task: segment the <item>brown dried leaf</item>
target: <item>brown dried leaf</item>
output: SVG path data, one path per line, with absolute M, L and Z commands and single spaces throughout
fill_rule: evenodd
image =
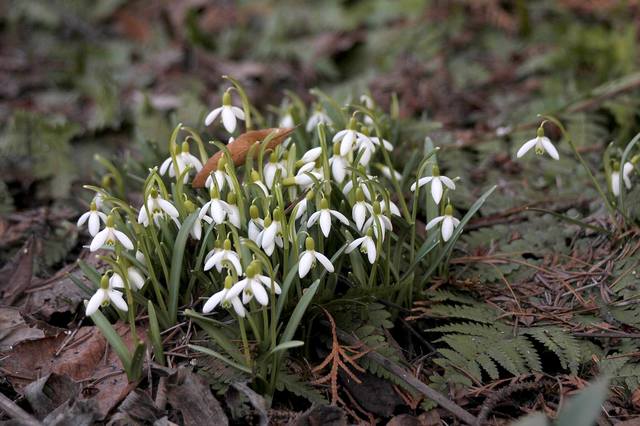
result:
M 181 368 L 175 373 L 169 376 L 167 383 L 167 395 L 169 403 L 182 414 L 184 425 L 189 426 L 209 426 L 213 421 L 217 425 L 223 426 L 228 425 L 228 420 L 219 403 L 213 395 L 205 379 L 185 368 Z
M 29 326 L 24 320 L 20 312 L 17 308 L 7 307 L 0 307 L 0 351 L 10 350 L 10 348 L 23 341 L 40 339 L 45 336 L 44 332 L 40 329 Z

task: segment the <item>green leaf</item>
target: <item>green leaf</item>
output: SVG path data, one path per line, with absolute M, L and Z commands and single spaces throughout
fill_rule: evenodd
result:
M 227 358 L 221 354 L 211 349 L 197 345 L 193 345 L 189 344 L 188 347 L 194 350 L 213 356 L 218 359 L 239 370 L 250 374 L 252 373 L 251 369 L 245 366 L 235 362 Z
M 149 334 L 152 344 L 156 360 L 160 365 L 165 365 L 165 360 L 160 331 L 158 320 L 154 306 L 151 300 L 148 301 L 149 323 Z
M 320 280 L 316 280 L 310 287 L 305 290 L 296 307 L 293 312 L 280 340 L 280 345 L 291 341 L 300 322 L 307 309 L 308 306 L 311 302 L 320 284 Z
M 177 320 L 178 297 L 180 292 L 180 281 L 183 268 L 183 260 L 186 243 L 188 239 L 190 231 L 197 218 L 197 213 L 193 213 L 189 216 L 188 216 L 182 224 L 175 241 L 173 249 L 169 281 L 169 318 L 174 324 Z
M 123 365 L 126 371 L 128 376 L 130 376 L 130 371 L 132 363 L 132 356 L 121 337 L 116 331 L 99 309 L 95 313 L 90 316 L 94 323 L 100 330 L 104 336 L 116 353 Z
M 305 342 L 297 340 L 292 340 L 287 342 L 278 345 L 272 349 L 269 353 L 270 355 L 281 351 L 286 350 L 297 347 L 303 346 Z

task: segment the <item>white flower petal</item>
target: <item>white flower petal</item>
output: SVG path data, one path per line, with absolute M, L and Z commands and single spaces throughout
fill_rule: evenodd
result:
M 96 234 L 93 239 L 90 245 L 90 251 L 92 252 L 96 251 L 102 247 L 106 241 L 109 235 L 109 229 L 111 228 L 106 228 Z
M 125 302 L 123 298 L 122 293 L 119 292 L 114 290 L 109 290 L 111 291 L 108 291 L 109 298 L 117 308 L 123 311 L 128 311 L 128 306 L 126 302 Z
M 539 138 L 535 138 L 528 141 L 524 144 L 521 147 L 518 151 L 516 155 L 517 159 L 521 157 L 537 144 Z
M 443 241 L 446 242 L 450 239 L 453 233 L 454 227 L 452 219 L 450 216 L 445 216 L 445 217 L 442 222 L 442 233 Z
M 546 151 L 553 159 L 558 160 L 559 160 L 559 154 L 556 148 L 555 147 L 547 137 L 542 137 L 541 136 L 540 141 Z
M 90 217 L 92 212 L 90 210 L 89 212 L 85 212 L 85 213 L 81 215 L 77 222 L 77 226 L 79 227 L 83 225 Z
M 334 271 L 334 267 L 331 262 L 324 254 L 317 252 L 314 251 L 314 255 L 315 257 L 323 266 L 329 273 L 333 273 Z
M 227 106 L 222 106 L 223 109 L 221 114 L 224 127 L 229 133 L 233 133 L 235 130 L 237 121 L 236 116 L 233 111 L 231 107 Z
M 346 253 L 350 253 L 351 252 L 356 248 L 363 243 L 366 238 L 367 237 L 361 237 L 356 239 L 349 244 L 345 250 Z
M 158 197 L 157 201 L 161 209 L 170 216 L 175 218 L 179 218 L 179 214 L 176 208 L 168 201 Z
M 227 293 L 227 289 L 224 289 L 212 295 L 207 301 L 204 305 L 202 311 L 204 313 L 208 313 L 214 310 L 223 299 Z
M 298 267 L 299 273 L 299 278 L 304 278 L 308 273 L 312 267 L 314 258 L 313 254 L 309 250 L 302 253 L 300 258 Z
M 94 314 L 100 307 L 107 297 L 108 297 L 106 291 L 100 287 L 96 292 L 89 301 L 86 306 L 86 316 L 90 316 Z
M 127 235 L 120 231 L 114 229 L 113 231 L 115 236 L 125 248 L 129 250 L 133 250 L 134 246 L 132 242 Z
M 433 228 L 439 223 L 444 220 L 445 217 L 444 216 L 440 216 L 431 220 L 426 226 L 426 230 L 429 230 Z
M 320 217 L 319 222 L 321 230 L 325 237 L 328 237 L 331 229 L 331 213 L 327 210 L 322 210 L 320 213 Z
M 367 256 L 370 263 L 372 264 L 375 262 L 377 255 L 376 245 L 372 238 L 367 238 L 365 242 L 366 246 Z
M 95 236 L 100 230 L 100 218 L 97 212 L 91 212 L 91 213 L 88 220 L 88 229 L 91 236 Z
M 431 194 L 435 203 L 439 204 L 443 194 L 443 189 L 442 184 L 439 178 L 440 177 L 435 177 L 431 182 Z
M 251 289 L 255 298 L 256 298 L 257 302 L 264 306 L 266 306 L 267 305 L 269 301 L 269 297 L 264 287 L 259 283 L 255 281 L 252 281 L 251 285 Z

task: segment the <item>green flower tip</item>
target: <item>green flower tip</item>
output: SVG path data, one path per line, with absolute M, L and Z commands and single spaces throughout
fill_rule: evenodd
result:
M 274 210 L 273 215 L 274 220 L 278 222 L 282 220 L 282 215 L 283 217 L 282 210 L 279 208 L 278 208 Z
M 453 208 L 451 204 L 449 202 L 445 208 L 444 216 L 452 216 L 453 212 Z
M 357 121 L 354 113 L 349 122 L 347 128 L 350 130 L 355 130 L 357 126 Z
M 223 106 L 231 106 L 232 102 L 231 93 L 230 94 L 231 88 L 230 88 L 225 91 L 222 102 Z
M 329 208 L 329 200 L 328 202 L 327 198 L 323 197 L 320 202 L 320 210 L 330 209 Z
M 340 154 L 340 150 L 341 142 L 338 142 L 333 145 L 333 155 L 335 156 L 339 156 Z
M 150 197 L 155 199 L 156 198 L 158 197 L 158 193 L 156 188 L 152 188 L 150 191 Z
M 192 213 L 196 210 L 196 206 L 191 200 L 187 199 L 184 203 L 184 206 L 187 211 L 187 212 Z
M 261 272 L 261 266 L 259 262 L 255 260 L 251 262 L 247 268 L 246 273 L 247 277 L 252 278 Z
M 235 193 L 236 192 L 230 192 L 227 197 L 227 203 L 230 204 L 235 205 L 237 202 L 237 197 Z
M 433 165 L 432 170 L 432 176 L 436 177 L 441 175 L 440 174 L 439 167 L 437 165 Z
M 95 201 L 92 201 L 90 205 L 90 210 L 92 211 L 96 211 L 97 209 L 97 207 Z
M 375 202 L 374 204 L 373 202 L 373 212 L 375 215 L 379 215 L 381 214 L 381 210 L 380 203 Z
M 223 246 L 224 250 L 231 250 L 231 240 L 227 238 L 227 239 L 224 240 Z
M 103 176 L 101 182 L 101 186 L 106 189 L 110 188 L 112 183 L 112 179 L 113 179 L 111 174 L 106 174 L 108 175 Z
M 537 130 L 537 137 L 544 137 L 545 135 L 544 130 L 543 124 L 544 126 L 544 124 L 545 123 L 541 124 Z
M 189 151 L 189 145 L 187 141 L 183 141 L 181 149 L 182 153 L 188 153 Z
M 228 275 L 225 279 L 224 283 L 224 287 L 225 289 L 229 289 L 233 286 L 234 282 L 233 277 L 230 275 Z
M 217 170 L 223 170 L 223 172 L 226 165 L 226 159 L 224 155 L 222 155 L 219 159 L 217 165 Z
M 312 237 L 307 237 L 305 241 L 305 247 L 307 251 L 314 251 L 315 249 L 315 243 Z
M 109 215 L 107 218 L 106 225 L 106 227 L 113 228 L 114 226 L 114 219 L 113 215 Z
M 210 198 L 213 199 L 218 199 L 220 195 L 214 179 L 214 183 L 211 185 L 210 190 Z
M 105 290 L 109 289 L 110 272 L 106 272 L 101 278 L 100 284 L 100 288 Z
M 254 182 L 260 181 L 260 176 L 258 172 L 254 169 L 252 169 L 250 173 L 251 181 Z
M 253 203 L 250 207 L 249 211 L 250 213 L 250 217 L 255 220 L 259 218 L 259 211 L 258 207 L 254 204 Z
M 364 193 L 361 188 L 357 188 L 355 194 L 356 202 L 362 202 L 365 200 L 365 196 Z
M 269 158 L 269 162 L 272 163 L 276 163 L 277 161 L 277 156 L 275 151 L 272 151 Z
M 306 195 L 305 198 L 309 201 L 313 200 L 313 199 L 315 196 L 315 192 L 313 190 L 309 190 Z

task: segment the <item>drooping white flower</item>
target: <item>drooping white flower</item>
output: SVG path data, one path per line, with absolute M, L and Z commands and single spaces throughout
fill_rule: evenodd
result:
M 340 155 L 340 149 L 341 143 L 334 144 L 334 151 L 333 155 L 329 160 L 329 164 L 331 168 L 331 173 L 336 182 L 340 184 L 343 182 L 349 171 L 349 162 L 346 157 Z
M 176 177 L 176 175 L 181 175 L 185 169 L 190 168 L 198 172 L 203 168 L 202 164 L 199 159 L 189 152 L 189 146 L 188 142 L 183 142 L 181 151 L 177 151 L 175 155 L 175 166 L 171 156 L 163 162 L 159 170 L 160 174 L 163 175 L 168 171 L 169 177 Z M 188 173 L 184 175 L 183 181 L 185 184 L 188 180 Z
M 353 151 L 354 144 L 357 142 L 360 143 L 368 143 L 365 141 L 370 141 L 368 136 L 360 132 L 356 131 L 356 122 L 355 117 L 352 117 L 346 129 L 340 131 L 336 133 L 332 139 L 333 143 L 341 142 L 340 149 L 340 155 L 346 156 Z
M 211 111 L 205 118 L 205 125 L 208 126 L 221 114 L 223 124 L 228 133 L 233 133 L 236 128 L 237 120 L 245 121 L 245 116 L 244 111 L 240 108 L 232 105 L 230 92 L 228 89 L 223 96 L 223 105 Z
M 285 184 L 292 184 L 299 185 L 303 189 L 307 189 L 315 184 L 314 178 L 318 181 L 322 182 L 324 179 L 322 168 L 319 160 L 317 161 L 304 164 L 298 171 L 296 175 L 285 180 Z
M 365 196 L 367 200 L 371 200 L 371 194 L 368 187 L 365 183 L 365 179 L 359 176 L 356 179 L 356 190 L 361 189 Z M 349 194 L 353 189 L 354 187 L 352 179 L 349 179 L 345 184 L 342 191 L 345 196 Z M 368 176 L 368 178 L 372 179 L 372 176 Z
M 231 249 L 231 241 L 227 238 L 223 244 L 223 248 L 217 250 L 215 249 L 208 253 L 205 259 L 204 271 L 207 271 L 214 267 L 221 273 L 222 268 L 229 268 L 229 263 L 235 270 L 237 275 L 243 274 L 239 254 Z
M 272 287 L 274 293 L 277 295 L 281 294 L 281 289 L 279 285 L 269 277 L 260 274 L 260 268 L 258 263 L 254 261 L 247 268 L 244 279 L 239 281 L 231 287 L 226 296 L 228 300 L 238 296 L 242 293 L 242 302 L 245 304 L 251 301 L 254 296 L 258 303 L 265 306 L 269 303 L 269 296 L 267 290 L 271 291 Z
M 151 215 L 154 225 L 159 226 L 160 219 L 161 219 L 167 215 L 176 223 L 179 213 L 172 203 L 166 200 L 160 196 L 154 187 L 150 192 L 145 204 L 139 208 L 138 223 L 142 224 L 144 227 L 148 227 L 150 223 L 149 214 Z
M 316 266 L 316 261 L 319 261 L 326 270 L 330 273 L 334 272 L 334 268 L 330 260 L 323 254 L 315 251 L 315 245 L 314 241 L 311 237 L 307 237 L 305 241 L 305 248 L 307 249 L 300 254 L 298 267 L 299 277 L 304 278 L 312 268 Z
M 228 207 L 227 203 L 219 198 L 220 195 L 217 188 L 213 185 L 210 190 L 210 200 L 203 205 L 198 216 L 202 217 L 208 212 L 214 223 L 218 225 L 224 222 L 228 212 Z
M 284 128 L 290 128 L 295 126 L 294 120 L 291 113 L 289 112 L 283 116 L 280 120 L 279 123 L 279 127 Z
M 383 213 L 380 203 L 374 203 L 370 211 L 371 215 L 365 223 L 363 227 L 363 231 L 367 231 L 373 228 L 373 233 L 376 238 L 380 238 L 380 235 L 378 235 L 378 229 L 380 226 L 381 234 L 381 238 L 384 239 L 386 230 L 393 231 L 392 221 Z
M 272 189 L 276 175 L 277 175 L 278 171 L 280 172 L 280 177 L 283 178 L 287 177 L 288 172 L 286 166 L 286 161 L 277 161 L 277 157 L 274 151 L 270 156 L 269 162 L 264 166 L 263 172 L 266 185 L 269 189 Z
M 447 242 L 451 237 L 453 233 L 455 228 L 460 224 L 460 221 L 452 215 L 453 209 L 450 204 L 446 206 L 444 215 L 435 218 L 430 221 L 426 226 L 427 231 L 433 228 L 441 222 L 441 231 L 442 237 L 444 242 Z
M 184 204 L 186 209 L 190 214 L 194 212 L 197 214 L 196 220 L 194 222 L 190 232 L 191 237 L 196 240 L 200 240 L 202 235 L 202 231 L 203 227 L 202 222 L 203 220 L 209 224 L 213 223 L 213 219 L 205 213 L 207 213 L 206 209 L 203 213 L 203 208 L 196 208 L 196 207 L 191 200 L 186 200 Z
M 318 147 L 310 149 L 304 153 L 300 159 L 296 164 L 297 166 L 301 166 L 310 163 L 314 163 L 319 159 L 322 154 L 322 147 Z
M 307 223 L 308 229 L 318 221 L 322 232 L 325 237 L 328 237 L 331 230 L 331 218 L 332 216 L 336 218 L 345 225 L 349 225 L 348 219 L 341 213 L 335 210 L 331 210 L 329 207 L 329 203 L 327 199 L 323 198 L 320 203 L 320 209 L 311 215 Z
M 233 182 L 230 175 L 226 171 L 226 166 L 225 168 L 227 162 L 226 158 L 223 154 L 218 161 L 216 170 L 212 172 L 207 178 L 205 182 L 205 187 L 209 189 L 213 186 L 215 181 L 218 191 L 223 191 L 227 184 L 231 189 L 233 186 Z
M 252 169 L 250 173 L 251 184 L 256 185 L 263 193 L 267 198 L 269 195 L 269 190 L 265 184 L 263 183 L 259 174 L 255 169 Z
M 354 240 L 349 244 L 345 250 L 346 254 L 352 252 L 355 248 L 360 247 L 360 251 L 367 254 L 367 257 L 370 263 L 373 264 L 377 257 L 377 253 L 376 244 L 372 237 L 372 232 L 370 228 L 365 236 L 358 238 Z
M 360 101 L 367 109 L 372 110 L 375 108 L 375 104 L 373 100 L 369 95 L 364 94 L 360 96 Z M 368 126 L 373 126 L 374 122 L 372 118 L 367 114 L 365 114 L 363 120 L 364 123 Z
M 273 219 L 267 216 L 267 217 L 264 221 L 264 229 L 257 235 L 257 244 L 262 247 L 266 254 L 270 256 L 272 255 L 276 245 L 283 247 L 281 218 L 282 220 L 282 214 L 280 210 L 276 209 L 273 214 Z
M 530 150 L 535 147 L 535 151 L 537 155 L 541 155 L 546 152 L 552 158 L 559 161 L 559 154 L 557 150 L 548 137 L 544 136 L 544 131 L 542 126 L 540 126 L 537 131 L 537 136 L 534 138 L 524 143 L 518 151 L 516 155 L 518 159 L 519 158 L 526 154 Z
M 250 214 L 250 218 L 248 222 L 248 235 L 249 239 L 259 245 L 258 238 L 262 229 L 264 229 L 264 221 L 259 216 L 259 210 L 256 205 L 252 204 L 249 210 Z
M 331 119 L 324 111 L 317 107 L 316 109 L 311 115 L 308 120 L 306 124 L 306 132 L 310 132 L 314 131 L 321 122 L 330 127 L 333 123 Z
M 124 300 L 121 292 L 115 290 L 110 282 L 110 278 L 108 274 L 102 276 L 100 287 L 90 299 L 86 305 L 86 315 L 89 316 L 93 315 L 101 306 L 106 306 L 110 303 L 112 303 L 119 309 L 123 311 L 128 311 L 128 305 Z
M 141 271 L 137 268 L 133 266 L 127 267 L 127 277 L 128 281 L 131 285 L 131 290 L 141 290 L 145 283 L 145 279 Z M 125 288 L 123 277 L 118 273 L 114 272 L 110 279 L 110 284 L 112 288 Z
M 631 182 L 630 175 L 634 168 L 633 164 L 630 162 L 626 162 L 623 167 L 622 172 L 622 179 L 624 183 L 627 190 L 631 189 L 632 184 Z M 611 185 L 614 196 L 619 196 L 621 183 L 620 182 L 620 170 L 616 170 L 611 173 Z
M 233 285 L 233 279 L 230 275 L 225 278 L 225 283 L 224 288 L 210 297 L 204 305 L 202 311 L 204 314 L 209 313 L 215 309 L 219 305 L 228 310 L 228 309 L 233 308 L 237 315 L 241 317 L 245 317 L 246 313 L 244 306 L 237 295 L 229 299 L 228 294 Z
M 90 251 L 93 252 L 99 250 L 104 244 L 114 246 L 118 240 L 127 250 L 134 250 L 134 245 L 126 234 L 114 228 L 114 220 L 112 216 L 107 216 L 106 227 L 95 235 L 90 245 Z
M 402 174 L 397 171 L 392 169 L 387 166 L 382 164 L 377 163 L 375 164 L 374 164 L 380 171 L 382 175 L 390 180 L 392 180 L 392 176 L 393 177 L 399 182 L 402 178 Z
M 445 176 L 440 175 L 438 166 L 434 165 L 432 172 L 432 176 L 424 177 L 421 178 L 411 186 L 411 191 L 415 191 L 417 187 L 421 187 L 427 184 L 427 183 L 431 183 L 431 194 L 433 199 L 436 204 L 440 203 L 444 191 L 443 189 L 443 185 L 451 190 L 455 190 L 455 184 L 453 180 Z
M 379 203 L 381 211 L 393 215 L 400 217 L 401 213 L 398 207 L 394 202 L 390 200 L 388 201 L 389 205 L 388 206 L 389 208 L 387 209 L 387 202 L 384 200 L 380 200 Z
M 367 213 L 372 207 L 365 201 L 365 197 L 364 192 L 359 187 L 356 191 L 356 200 L 352 208 L 352 217 L 355 223 L 358 230 L 362 230 L 366 219 Z
M 96 235 L 100 230 L 100 221 L 106 224 L 107 215 L 97 210 L 97 204 L 93 200 L 90 206 L 90 210 L 81 215 L 77 222 L 78 227 L 82 226 L 86 221 L 88 224 L 88 231 L 92 237 Z
M 227 212 L 227 220 L 230 224 L 239 229 L 241 226 L 241 217 L 239 209 L 237 205 L 237 197 L 235 192 L 230 192 L 227 196 L 226 208 Z

